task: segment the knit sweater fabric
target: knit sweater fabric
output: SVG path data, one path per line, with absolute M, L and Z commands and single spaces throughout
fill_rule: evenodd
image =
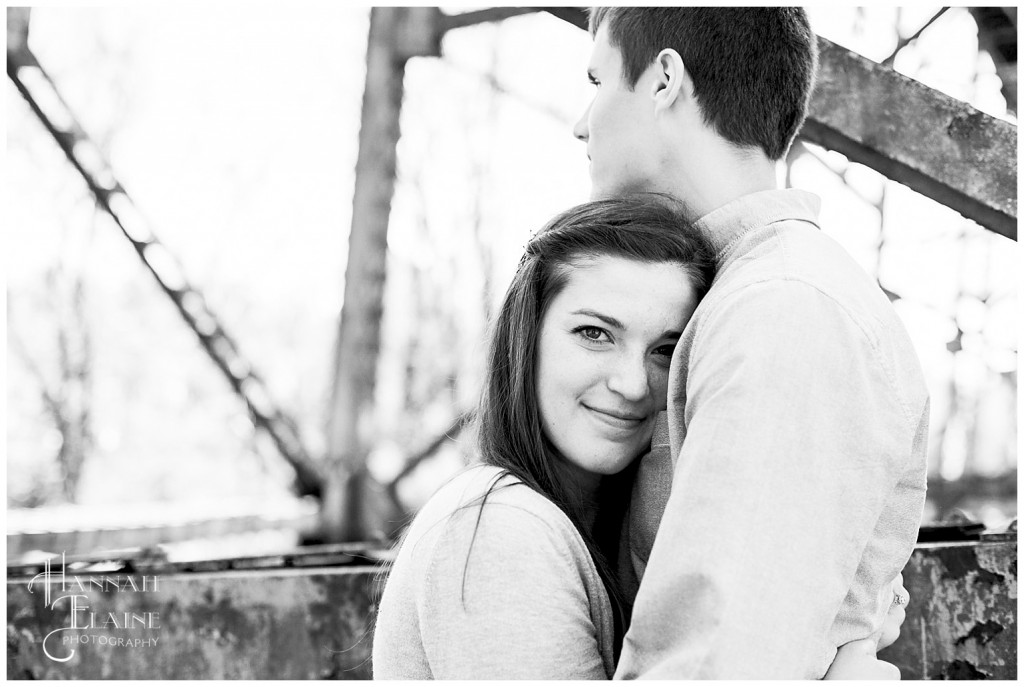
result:
M 390 571 L 378 612 L 373 647 L 374 679 L 609 679 L 613 673 L 613 617 L 609 598 L 583 539 L 567 516 L 545 497 L 493 466 L 476 465 L 461 473 L 439 490 L 413 520 Z

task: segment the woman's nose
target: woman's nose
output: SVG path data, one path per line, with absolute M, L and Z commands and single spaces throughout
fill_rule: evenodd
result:
M 623 356 L 617 363 L 609 375 L 607 384 L 609 389 L 630 401 L 637 402 L 644 400 L 650 392 L 650 382 L 647 367 L 643 357 Z

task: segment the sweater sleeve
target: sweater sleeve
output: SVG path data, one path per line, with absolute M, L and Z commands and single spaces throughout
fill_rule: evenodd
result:
M 595 599 L 594 595 L 605 595 L 588 554 L 570 522 L 537 515 L 533 510 L 504 502 L 489 501 L 484 507 L 470 506 L 455 513 L 436 542 L 422 585 L 416 592 L 417 613 L 428 663 L 435 679 L 608 679 L 612 671 L 611 657 L 602 654 L 598 627 L 610 623 L 607 598 Z

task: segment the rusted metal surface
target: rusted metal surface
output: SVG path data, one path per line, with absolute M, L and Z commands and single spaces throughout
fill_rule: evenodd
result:
M 982 113 L 966 103 L 958 101 L 824 39 L 819 39 L 821 60 L 818 80 L 807 121 L 800 135 L 807 140 L 843 154 L 951 208 L 997 233 L 1016 240 L 1017 194 L 1017 129 L 1014 125 Z
M 86 589 L 88 610 L 77 612 L 78 626 L 94 626 L 52 634 L 46 646 L 55 659 L 71 657 L 64 663 L 45 655 L 42 640 L 52 631 L 71 626 L 70 602 L 51 603 L 60 595 L 60 580 L 50 580 L 51 602 L 48 606 L 39 581 L 29 593 L 27 579 L 9 579 L 7 586 L 8 640 L 7 679 L 369 679 L 372 624 L 375 610 L 370 598 L 378 568 L 366 566 L 350 568 L 325 568 L 200 574 L 132 575 L 137 591 L 125 590 L 124 575 L 120 575 L 122 587 L 110 586 L 106 591 Z M 113 613 L 119 624 L 126 627 L 112 627 L 107 613 Z M 80 576 L 88 589 L 88 580 L 104 574 Z
M 342 308 L 335 349 L 330 404 L 326 433 L 328 472 L 323 497 L 323 538 L 327 541 L 352 541 L 365 538 L 372 527 L 363 518 L 370 480 L 365 464 L 372 434 L 375 387 L 387 266 L 387 239 L 392 199 L 394 194 L 405 66 L 411 56 L 440 56 L 440 12 L 435 8 L 373 7 L 371 11 L 352 214 Z
M 879 657 L 898 665 L 904 679 L 1017 679 L 1017 537 L 1014 532 L 998 539 L 985 538 L 981 541 L 952 544 L 923 544 L 918 546 L 904 572 L 905 585 L 912 596 L 899 640 Z
M 441 20 L 441 27 L 443 31 L 447 31 L 488 22 L 497 22 L 523 15 L 539 12 L 541 8 L 529 7 L 491 7 L 489 8 L 454 14 L 445 14 Z
M 92 612 L 98 620 L 111 613 L 156 620 L 156 627 L 87 629 L 57 636 L 97 636 L 84 644 L 50 640 L 50 653 L 61 659 L 74 647 L 76 656 L 64 664 L 46 657 L 41 642 L 48 632 L 71 625 L 69 609 L 64 601 L 52 606 L 61 580 L 51 576 L 51 603 L 47 603 L 38 581 L 30 594 L 27 581 L 44 570 L 39 565 L 8 568 L 8 678 L 163 679 L 369 678 L 375 598 L 379 598 L 380 567 L 367 562 L 386 560 L 389 552 L 365 544 L 318 548 L 252 560 L 231 559 L 184 564 L 133 558 L 130 565 L 111 565 L 100 557 L 67 560 L 65 585 L 73 575 L 85 581 L 106 576 L 123 580 L 131 574 L 138 589 L 148 585 L 148 591 L 86 591 L 88 610 L 77 615 L 84 622 Z M 881 656 L 899 666 L 904 679 L 1016 678 L 1016 532 L 973 542 L 919 545 L 903 575 L 912 599 L 899 641 Z M 208 574 L 183 570 L 218 570 Z
M 60 559 L 68 570 L 68 575 L 127 574 L 157 575 L 162 576 L 182 573 L 201 572 L 207 573 L 232 571 L 275 570 L 294 568 L 373 566 L 391 561 L 394 553 L 389 544 L 382 542 L 356 542 L 356 543 L 309 546 L 271 554 L 197 559 L 169 559 L 167 554 L 158 547 L 145 549 L 138 548 L 85 554 L 63 554 Z M 8 563 L 7 568 L 8 578 L 30 579 L 44 572 L 46 568 L 46 560 L 34 560 L 30 562 Z

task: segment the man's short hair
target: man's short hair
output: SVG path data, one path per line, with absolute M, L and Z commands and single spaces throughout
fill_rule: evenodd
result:
M 741 147 L 761 147 L 771 160 L 782 159 L 805 118 L 817 64 L 817 44 L 804 9 L 796 7 L 653 7 L 593 8 L 590 13 L 590 31 L 592 35 L 606 22 L 610 44 L 621 52 L 623 63 L 623 76 L 631 89 L 664 48 L 676 49 L 693 81 L 695 96 L 705 122 L 727 140 Z

